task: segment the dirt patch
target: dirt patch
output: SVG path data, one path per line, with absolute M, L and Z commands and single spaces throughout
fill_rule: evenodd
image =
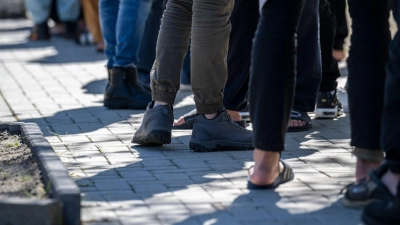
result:
M 49 188 L 42 183 L 41 173 L 39 167 L 34 158 L 29 147 L 22 143 L 20 135 L 11 135 L 8 131 L 0 132 L 0 197 L 36 198 L 46 198 L 46 192 Z

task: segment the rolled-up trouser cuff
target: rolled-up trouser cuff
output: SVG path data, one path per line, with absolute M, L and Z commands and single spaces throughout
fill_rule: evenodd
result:
M 368 149 L 356 147 L 355 148 L 352 152 L 356 157 L 366 161 L 375 162 L 379 162 L 383 161 L 384 157 L 384 153 L 382 150 L 378 149 Z
M 198 115 L 199 114 L 209 114 L 216 113 L 221 109 L 223 105 L 222 100 L 214 103 L 201 103 L 195 100 L 195 103 Z
M 171 88 L 156 84 L 153 82 L 151 83 L 152 95 L 152 100 L 154 101 L 158 101 L 165 102 L 169 104 L 173 105 L 176 97 L 177 91 L 174 90 L 176 89 Z

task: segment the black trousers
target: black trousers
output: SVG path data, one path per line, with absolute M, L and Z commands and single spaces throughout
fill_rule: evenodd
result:
M 388 22 L 389 14 L 388 0 L 349 0 L 349 9 L 352 20 L 352 32 L 350 54 L 348 61 L 348 68 L 349 72 L 348 83 L 348 91 L 351 125 L 351 145 L 367 149 L 383 149 L 386 153 L 386 159 L 391 170 L 396 173 L 400 173 L 400 88 L 400 38 L 398 32 L 390 46 L 390 59 L 389 54 L 390 35 Z M 394 15 L 398 24 L 400 23 L 399 0 L 393 6 Z
M 282 151 L 284 147 L 285 134 L 293 102 L 296 74 L 296 37 L 297 29 L 304 0 L 268 0 L 262 8 L 262 13 L 255 37 L 252 54 L 252 60 L 250 82 L 250 115 L 253 122 L 253 143 L 255 148 L 271 151 Z
M 304 111 L 314 111 L 315 103 L 318 91 L 325 92 L 334 90 L 338 87 L 336 80 L 340 75 L 339 69 L 336 61 L 332 56 L 332 48 L 336 25 L 336 19 L 330 11 L 329 6 L 326 0 L 321 0 L 318 6 L 318 1 L 310 0 L 306 0 L 300 22 L 298 36 L 298 59 L 297 68 L 298 74 L 296 84 L 296 92 L 293 108 Z M 228 56 L 228 78 L 224 93 L 224 105 L 227 109 L 237 111 L 243 111 L 247 105 L 248 84 L 250 71 L 251 52 L 252 42 L 259 18 L 258 5 L 257 1 L 236 0 L 234 9 L 231 15 L 232 31 L 231 31 Z M 318 36 L 318 13 L 319 11 L 320 29 L 320 43 Z M 321 78 L 321 55 L 322 57 L 322 81 Z
M 336 34 L 335 37 L 333 47 L 336 50 L 343 50 L 343 46 L 345 41 L 345 39 L 348 35 L 348 26 L 346 16 L 346 0 L 328 0 L 331 6 L 331 10 L 334 15 L 335 15 L 337 22 Z

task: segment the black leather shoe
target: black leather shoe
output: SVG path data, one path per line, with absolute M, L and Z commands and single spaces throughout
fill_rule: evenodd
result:
M 113 68 L 109 68 L 109 83 L 106 88 L 104 96 L 104 106 L 113 109 L 146 109 L 147 105 L 152 99 L 150 90 L 142 85 L 138 80 L 138 75 L 136 67 L 129 67 L 125 68 L 119 67 L 115 67 Z
M 50 35 L 49 28 L 47 22 L 47 21 L 45 22 L 40 24 L 36 24 L 33 29 L 29 37 L 29 38 L 31 41 L 42 40 L 49 40 L 51 36 Z

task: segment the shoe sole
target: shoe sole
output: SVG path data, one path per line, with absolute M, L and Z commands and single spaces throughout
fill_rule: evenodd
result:
M 342 115 L 343 113 L 343 109 L 338 109 L 337 105 L 335 108 L 317 108 L 315 111 L 315 118 L 318 119 L 330 119 L 337 118 L 337 117 Z
M 136 137 L 134 136 L 131 142 L 134 143 L 141 144 L 139 145 L 154 146 L 159 146 L 165 144 L 170 144 L 171 142 L 171 133 L 166 131 L 156 130 L 154 131 L 152 131 L 144 137 Z
M 349 200 L 345 198 L 343 198 L 342 201 L 342 205 L 348 208 L 362 208 L 374 202 L 379 201 L 379 199 L 370 199 L 363 201 L 359 201 Z
M 146 109 L 147 107 L 147 103 L 142 105 L 137 105 L 131 104 L 133 103 L 129 101 L 113 100 L 104 100 L 104 106 L 110 109 Z
M 387 223 L 383 223 L 376 221 L 372 218 L 370 218 L 367 214 L 363 213 L 361 217 L 362 221 L 367 225 L 387 225 Z
M 196 152 L 211 152 L 229 150 L 233 151 L 244 150 L 253 150 L 254 148 L 253 146 L 248 144 L 249 143 L 232 142 L 226 141 L 206 141 L 208 142 L 201 141 L 197 141 L 191 140 L 188 147 Z

